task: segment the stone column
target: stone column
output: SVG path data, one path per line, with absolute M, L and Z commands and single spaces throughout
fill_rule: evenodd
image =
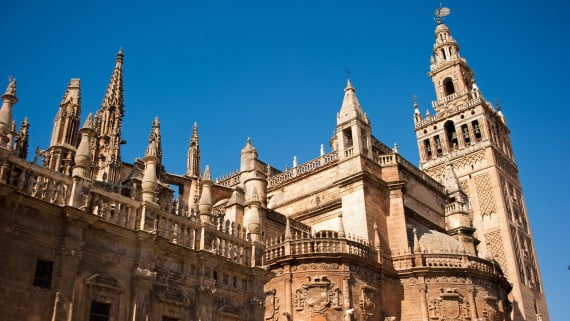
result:
M 284 267 L 285 281 L 285 312 L 289 314 L 292 318 L 293 305 L 292 307 L 292 281 L 291 266 L 289 265 L 285 265 Z
M 343 277 L 342 284 L 343 305 L 343 309 L 342 310 L 343 314 L 345 314 L 345 320 L 343 321 L 351 321 L 351 315 L 347 312 L 351 307 L 351 299 L 350 293 L 349 280 L 350 276 L 348 275 Z
M 475 291 L 476 291 L 475 287 L 472 287 L 468 289 L 469 296 L 468 298 L 470 306 L 470 310 L 471 320 L 477 320 L 478 316 L 476 304 L 475 295 Z
M 421 320 L 424 321 L 429 321 L 428 314 L 427 293 L 427 285 L 423 284 L 419 286 L 420 303 L 421 315 Z

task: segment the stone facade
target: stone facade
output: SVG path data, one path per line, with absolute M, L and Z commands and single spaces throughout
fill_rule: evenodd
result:
M 153 120 L 144 157 L 127 164 L 120 155 L 123 108 L 123 51 L 119 51 L 101 109 L 80 127 L 80 79 L 71 79 L 56 116 L 50 146 L 44 151 L 38 150 L 32 162 L 27 161 L 28 120 L 16 131 L 11 111 L 17 101 L 15 79 L 9 83 L 0 112 L 0 250 L 5 259 L 0 268 L 0 314 L 11 320 L 101 320 L 170 321 L 175 320 L 328 321 L 463 321 L 548 320 L 545 302 L 504 116 L 483 98 L 447 27 L 438 22 L 431 75 L 436 87 L 435 115 L 422 118 L 416 103 L 414 116 L 421 158 L 421 170 L 372 135 L 372 128 L 349 80 L 346 86 L 329 152 L 283 172 L 262 161 L 249 138 L 240 154 L 240 169 L 214 180 L 207 165 L 201 173 L 198 127 L 195 123 L 188 146 L 186 174 L 168 173 L 162 164 L 160 121 Z M 176 198 L 173 186 L 180 191 Z

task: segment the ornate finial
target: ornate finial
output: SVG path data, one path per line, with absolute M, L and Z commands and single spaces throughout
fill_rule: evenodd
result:
M 351 73 L 349 69 L 348 68 L 347 66 L 344 70 L 346 74 L 347 79 L 350 80 L 351 78 Z
M 399 149 L 397 143 L 394 143 L 394 145 L 392 151 L 396 154 L 400 153 L 399 152 Z
M 290 222 L 290 220 L 288 216 L 286 218 L 286 222 L 285 233 L 284 237 L 286 240 L 290 240 L 292 237 Z
M 92 129 L 93 127 L 92 117 L 92 113 L 89 113 L 87 117 L 83 126 L 83 128 L 87 128 Z
M 12 76 L 8 76 L 9 83 L 4 94 L 5 95 L 17 96 L 16 95 L 16 78 L 15 78 Z
M 419 241 L 418 233 L 417 228 L 414 227 L 412 231 L 413 231 L 414 248 L 414 252 L 417 253 L 421 252 L 421 249 Z
M 204 180 L 210 181 L 211 180 L 211 176 L 210 169 L 209 165 L 206 165 L 204 172 L 203 179 Z
M 342 238 L 346 237 L 345 229 L 344 226 L 342 216 L 343 218 L 342 213 L 339 213 L 338 218 L 339 222 L 338 231 L 338 237 Z
M 161 158 L 162 154 L 161 146 L 160 123 L 158 117 L 155 117 L 153 121 L 152 127 L 148 142 L 149 142 L 145 156 L 153 156 Z

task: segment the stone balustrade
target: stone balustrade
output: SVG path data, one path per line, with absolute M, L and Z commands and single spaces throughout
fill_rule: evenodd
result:
M 416 253 L 412 253 L 409 250 L 408 254 L 392 256 L 392 263 L 395 270 L 399 271 L 425 267 L 446 269 L 455 268 L 474 270 L 489 273 L 499 273 L 495 265 L 490 261 L 477 257 L 462 253 L 424 253 L 420 252 Z
M 107 188 L 103 185 L 85 181 L 77 185 L 76 203 L 70 202 L 74 180 L 69 176 L 52 171 L 33 163 L 9 155 L 0 166 L 0 182 L 5 184 L 24 194 L 60 206 L 67 206 L 71 203 L 79 209 L 85 211 L 85 215 L 96 215 L 100 220 L 132 230 L 142 230 L 159 236 L 174 244 L 195 250 L 205 250 L 224 257 L 233 262 L 248 266 L 259 265 L 260 257 L 254 260 L 255 256 L 253 243 L 249 240 L 245 228 L 227 220 L 223 221 L 223 216 L 213 216 L 211 223 L 202 223 L 193 211 L 189 212 L 187 207 L 181 199 L 172 199 L 172 206 L 161 207 L 157 204 L 145 203 L 124 195 L 112 188 Z
M 240 174 L 239 170 L 235 170 L 231 172 L 215 179 L 214 182 L 218 185 L 226 187 L 229 187 L 237 185 L 240 183 Z
M 309 161 L 298 166 L 281 173 L 268 177 L 268 188 L 270 188 L 283 183 L 297 177 L 313 171 L 318 168 L 324 165 L 332 163 L 338 160 L 338 154 L 335 150 L 333 152 L 323 155 L 315 159 Z
M 466 204 L 455 202 L 447 204 L 444 206 L 444 210 L 445 214 L 447 214 L 459 212 L 468 212 L 469 210 Z
M 415 129 L 416 129 L 428 126 L 436 122 L 445 117 L 447 117 L 451 114 L 459 113 L 473 107 L 485 101 L 479 97 L 477 98 L 469 99 L 466 104 L 461 104 L 450 106 L 446 109 L 446 113 L 438 113 L 434 115 L 427 116 L 418 121 L 415 125 Z M 444 98 L 444 99 L 432 102 L 434 108 L 448 101 L 447 98 L 456 94 L 451 95 Z
M 293 255 L 309 255 L 332 254 L 350 254 L 367 259 L 376 260 L 376 252 L 371 248 L 370 244 L 361 238 L 356 237 L 349 234 L 345 237 L 339 237 L 338 233 L 330 231 L 323 231 L 317 233 L 313 236 L 303 233 L 294 235 L 290 240 L 283 237 L 276 239 L 270 239 L 266 241 L 266 247 L 263 259 L 265 265 L 272 261 Z
M 52 171 L 33 163 L 30 163 L 25 160 L 9 155 L 0 167 L 0 181 L 15 188 L 17 190 L 25 194 L 35 198 L 61 206 L 66 205 L 69 201 L 71 192 L 72 180 L 69 176 Z

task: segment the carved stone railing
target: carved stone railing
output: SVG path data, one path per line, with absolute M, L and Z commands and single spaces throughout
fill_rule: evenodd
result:
M 1 166 L 0 179 L 2 182 L 15 188 L 19 191 L 29 196 L 61 206 L 68 205 L 71 192 L 72 181 L 71 177 L 65 175 L 45 168 L 38 165 L 10 155 Z
M 433 115 L 427 116 L 418 121 L 415 125 L 415 129 L 421 128 L 432 124 L 433 123 L 438 121 L 442 118 L 447 117 L 451 114 L 455 114 L 461 112 L 479 104 L 485 101 L 480 97 L 476 97 L 478 98 L 469 99 L 466 104 L 460 104 L 446 108 L 445 113 L 437 113 Z M 438 106 L 442 103 L 440 99 L 439 101 L 432 102 L 433 107 Z M 450 96 L 448 96 L 441 100 L 443 100 Z M 448 99 L 444 101 L 449 101 Z M 452 94 L 452 96 L 456 94 Z
M 214 182 L 218 185 L 220 185 L 226 187 L 230 187 L 239 184 L 240 180 L 240 172 L 239 170 L 235 170 L 231 172 L 215 179 Z
M 140 211 L 140 202 L 131 199 L 122 195 L 98 189 L 91 189 L 88 195 L 86 204 L 81 208 L 87 208 L 88 213 L 98 216 L 105 221 L 124 227 L 131 229 L 136 229 Z
M 336 150 L 332 152 L 321 156 L 320 157 L 307 162 L 279 174 L 268 177 L 268 188 L 270 188 L 283 183 L 297 177 L 313 171 L 322 166 L 328 164 L 335 162 L 338 158 Z
M 446 215 L 449 214 L 459 212 L 468 212 L 469 210 L 467 204 L 465 204 L 457 202 L 453 202 L 453 203 L 446 204 L 444 207 L 444 211 Z
M 475 270 L 487 273 L 494 273 L 498 275 L 499 271 L 491 261 L 465 254 L 455 253 L 423 253 L 413 253 L 402 255 L 393 256 L 392 261 L 394 269 L 398 271 L 408 270 L 416 268 L 427 267 L 434 269 L 452 269 L 457 268 L 464 269 Z
M 271 239 L 266 241 L 266 247 L 263 259 L 264 265 L 284 257 L 304 255 L 337 254 L 349 254 L 372 260 L 376 260 L 376 253 L 371 247 L 369 243 L 360 238 L 349 235 L 346 237 L 339 237 L 338 233 L 329 231 L 318 232 L 314 237 L 304 233 L 301 235 L 297 234 L 288 240 L 283 237 L 276 239 Z
M 249 239 L 244 227 L 227 220 L 223 221 L 223 216 L 212 216 L 210 222 L 201 222 L 194 211 L 190 211 L 181 199 L 175 199 L 167 202 L 167 206 L 162 206 L 156 203 L 137 200 L 121 194 L 121 186 L 109 188 L 109 184 L 103 184 L 80 178 L 73 178 L 8 154 L 0 160 L 0 184 L 7 185 L 28 196 L 59 206 L 72 206 L 84 211 L 84 215 L 95 216 L 102 221 L 135 231 L 143 231 L 162 237 L 171 243 L 191 249 L 207 251 L 236 263 L 248 266 L 260 266 L 263 244 L 254 242 Z
M 452 94 L 446 96 L 438 100 L 432 102 L 432 106 L 434 109 L 450 101 L 454 100 L 459 97 L 466 95 L 469 91 L 468 89 L 464 89 L 464 90 L 456 92 Z

